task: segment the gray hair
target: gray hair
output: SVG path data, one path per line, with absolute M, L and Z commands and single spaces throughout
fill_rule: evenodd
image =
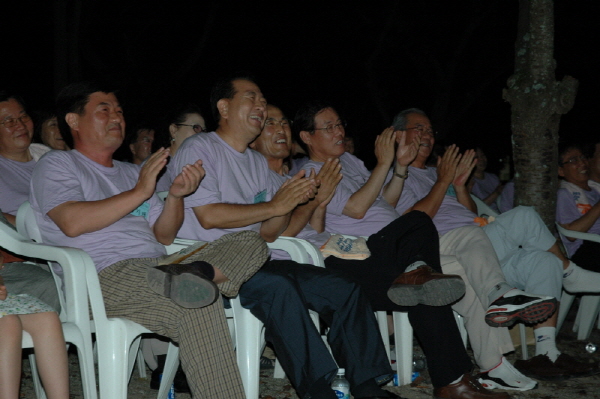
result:
M 407 122 L 407 116 L 410 114 L 419 114 L 423 116 L 427 117 L 426 113 L 420 109 L 416 108 L 410 108 L 404 110 L 400 112 L 394 117 L 392 125 L 393 125 L 394 129 L 399 130 L 405 130 Z

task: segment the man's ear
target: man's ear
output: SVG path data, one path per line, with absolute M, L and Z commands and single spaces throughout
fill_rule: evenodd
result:
M 175 134 L 178 129 L 176 125 L 173 123 L 169 125 L 169 131 L 171 139 L 175 140 Z
M 220 99 L 217 103 L 217 108 L 219 112 L 221 118 L 226 119 L 227 119 L 228 115 L 228 107 L 229 103 L 228 99 L 222 98 L 224 99 Z
M 248 146 L 252 149 L 255 150 L 256 145 L 256 141 L 251 142 Z
M 78 127 L 79 115 L 76 113 L 67 113 L 65 117 L 65 120 L 71 129 L 74 130 Z
M 301 131 L 299 135 L 300 135 L 301 140 L 307 145 L 310 145 L 312 136 L 309 131 Z
M 129 147 L 129 148 L 131 152 L 134 156 L 136 155 L 135 148 L 134 144 L 130 144 Z

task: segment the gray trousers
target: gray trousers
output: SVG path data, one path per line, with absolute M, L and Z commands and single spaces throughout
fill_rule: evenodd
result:
M 4 267 L 0 270 L 0 274 L 3 278 L 8 292 L 12 294 L 28 294 L 41 300 L 56 310 L 60 313 L 60 304 L 55 283 L 52 274 L 48 271 L 43 269 L 43 266 L 30 263 L 13 262 L 4 264 Z

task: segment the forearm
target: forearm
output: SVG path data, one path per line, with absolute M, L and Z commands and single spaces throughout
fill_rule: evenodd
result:
M 495 190 L 487 197 L 483 200 L 487 205 L 491 205 L 496 201 L 500 194 L 500 192 Z
M 256 223 L 262 222 L 281 215 L 278 215 L 274 207 L 268 203 L 248 204 L 230 204 L 220 203 L 210 204 L 199 207 L 194 207 L 194 212 L 201 226 L 206 229 L 219 228 L 223 229 L 243 227 Z
M 566 224 L 562 224 L 562 226 L 569 230 L 572 230 L 582 232 L 587 232 L 596 222 L 600 216 L 600 202 L 599 202 L 591 208 L 586 214 L 575 220 L 571 222 Z
M 392 177 L 388 183 L 384 186 L 382 196 L 392 207 L 396 206 L 399 199 L 405 183 L 405 179 L 398 176 L 405 176 L 408 170 L 408 166 L 400 166 L 396 164 L 394 168 L 394 173 Z
M 7 221 L 13 225 L 14 226 L 16 226 L 16 217 L 13 215 L 6 213 L 3 212 L 3 214 Z
M 294 237 L 304 229 L 311 219 L 317 208 L 319 204 L 316 200 L 312 200 L 302 205 L 297 206 L 291 214 L 291 216 L 287 228 L 283 231 L 281 235 L 290 237 Z
M 363 218 L 367 211 L 375 201 L 377 197 L 380 193 L 386 177 L 389 166 L 382 165 L 378 164 L 373 171 L 365 184 L 360 189 L 350 196 L 344 208 L 343 213 L 345 215 L 354 218 L 359 219 Z
M 455 185 L 454 188 L 457 198 L 458 202 L 474 213 L 477 213 L 477 207 L 470 194 L 465 186 L 459 186 Z
M 176 236 L 184 220 L 184 202 L 183 198 L 179 198 L 169 195 L 166 199 L 163 210 L 153 226 L 153 230 L 157 241 L 164 245 L 168 245 L 172 243 Z
M 290 221 L 291 212 L 287 214 L 282 216 L 277 216 L 264 221 L 261 225 L 260 232 L 261 237 L 267 242 L 272 242 L 276 240 L 286 229 Z
M 97 201 L 70 201 L 57 206 L 47 213 L 48 215 L 61 230 L 66 235 L 70 237 L 76 237 L 86 233 L 94 232 L 100 230 L 113 224 L 134 210 L 147 199 L 142 192 L 133 189 L 111 197 Z
M 418 210 L 426 213 L 432 218 L 436 215 L 443 201 L 445 195 L 450 184 L 438 181 L 433 186 L 431 190 L 427 196 L 418 201 L 410 208 L 404 213 L 414 210 Z

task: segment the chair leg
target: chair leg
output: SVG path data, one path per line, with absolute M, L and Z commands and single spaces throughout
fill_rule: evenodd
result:
M 580 306 L 578 311 L 578 315 L 581 314 L 579 326 L 577 340 L 585 340 L 589 338 L 592 329 L 594 325 L 600 309 L 600 295 L 584 295 L 581 299 Z
M 145 379 L 147 376 L 145 362 L 145 360 L 141 349 L 139 349 L 137 353 L 137 360 L 136 360 L 139 377 Z
M 468 342 L 468 334 L 465 326 L 463 317 L 458 313 L 454 311 L 453 310 L 453 315 L 454 315 L 461 338 L 465 347 L 466 348 L 467 348 Z
M 556 327 L 557 335 L 562 326 L 572 304 L 574 300 L 575 296 L 564 291 L 563 291 L 560 302 L 557 324 L 557 329 Z
M 169 391 L 172 385 L 177 371 L 179 366 L 179 347 L 175 345 L 171 342 L 169 345 L 167 354 L 165 362 L 163 369 L 163 374 L 161 379 L 161 383 L 158 392 L 157 399 L 166 399 Z
M 520 332 L 520 336 L 522 352 L 522 359 L 527 361 L 528 357 L 527 339 L 526 332 L 526 326 L 520 322 L 519 326 Z
M 395 344 L 398 380 L 400 385 L 410 384 L 412 381 L 413 345 L 413 330 L 408 319 L 408 314 L 405 312 L 393 312 Z
M 32 352 L 28 357 L 29 359 L 32 377 L 34 384 L 34 389 L 37 399 L 46 399 L 47 397 L 44 389 L 41 383 L 39 374 L 37 369 L 37 365 L 35 360 L 35 356 Z
M 237 361 L 247 399 L 258 399 L 259 395 L 259 385 L 260 357 L 265 344 L 263 323 L 254 316 L 249 310 L 242 307 L 238 298 L 234 298 L 231 302 L 234 314 L 235 332 L 236 339 L 235 341 Z

